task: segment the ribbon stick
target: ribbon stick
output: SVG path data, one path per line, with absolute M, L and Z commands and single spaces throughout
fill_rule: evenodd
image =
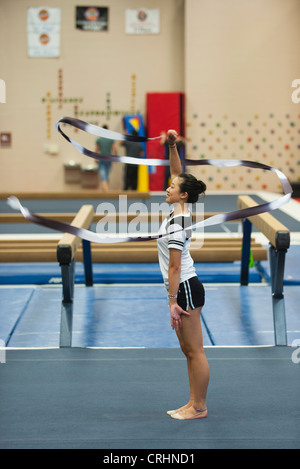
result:
M 274 210 L 289 202 L 292 194 L 292 188 L 287 178 L 281 171 L 264 164 L 256 162 L 244 160 L 214 160 L 216 159 L 198 160 L 185 159 L 182 161 L 186 166 L 205 165 L 217 167 L 231 167 L 240 166 L 274 172 L 280 181 L 284 195 L 273 201 L 255 206 L 226 213 L 217 214 L 199 222 L 189 227 L 188 230 L 196 230 L 201 227 L 217 225 L 229 221 L 249 217 Z M 125 140 L 143 142 L 160 138 L 160 137 L 149 138 L 127 135 L 125 135 L 98 127 L 77 119 L 66 117 L 59 120 L 56 125 L 57 129 L 65 139 L 73 145 L 80 153 L 98 160 L 106 160 L 122 162 L 129 164 L 145 165 L 152 166 L 167 166 L 170 164 L 169 160 L 136 158 L 125 156 L 120 156 L 108 155 L 92 152 L 76 142 L 66 135 L 60 128 L 60 123 L 66 123 L 91 134 L 117 140 Z M 24 207 L 16 197 L 12 196 L 6 201 L 13 209 L 21 211 L 24 217 L 34 223 L 42 225 L 58 231 L 70 233 L 83 239 L 98 243 L 119 243 L 133 241 L 146 241 L 160 238 L 169 234 L 152 234 L 148 236 L 140 237 L 102 236 L 91 231 L 53 220 L 34 214 Z

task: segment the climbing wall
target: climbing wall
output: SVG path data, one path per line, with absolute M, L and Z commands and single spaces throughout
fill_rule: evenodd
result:
M 256 161 L 279 169 L 292 181 L 300 181 L 300 113 L 278 115 L 274 113 L 257 114 L 236 118 L 228 113 L 223 115 L 198 113 L 189 116 L 187 123 L 187 158 L 198 159 L 227 159 Z M 194 167 L 190 169 L 201 178 L 208 182 L 208 187 L 212 190 L 258 190 L 277 191 L 282 188 L 275 174 L 268 171 L 242 168 L 230 168 Z

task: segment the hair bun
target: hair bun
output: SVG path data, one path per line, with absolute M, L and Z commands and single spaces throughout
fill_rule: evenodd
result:
M 199 180 L 197 182 L 198 184 L 199 194 L 202 193 L 204 193 L 206 190 L 206 185 L 203 181 Z
M 178 176 L 180 179 L 180 192 L 187 193 L 188 197 L 187 202 L 190 203 L 196 203 L 199 197 L 199 194 L 204 194 L 206 187 L 205 183 L 202 181 L 197 179 L 194 175 L 187 173 L 182 173 Z

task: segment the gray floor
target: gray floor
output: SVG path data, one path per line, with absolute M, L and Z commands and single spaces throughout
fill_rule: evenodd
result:
M 252 448 L 300 448 L 300 408 L 299 404 L 300 384 L 300 363 L 295 363 L 300 356 L 296 349 L 288 347 L 220 348 L 206 348 L 211 371 L 208 404 L 208 418 L 191 421 L 179 421 L 171 419 L 165 412 L 184 403 L 188 392 L 185 360 L 179 349 L 149 349 L 105 350 L 81 348 L 44 350 L 6 350 L 6 363 L 0 364 L 0 448 L 101 449 L 159 449 Z

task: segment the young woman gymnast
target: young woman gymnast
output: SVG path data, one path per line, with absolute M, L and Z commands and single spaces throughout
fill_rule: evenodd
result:
M 192 174 L 182 173 L 181 163 L 176 146 L 177 133 L 173 130 L 169 130 L 167 134 L 169 148 L 171 184 L 167 191 L 166 201 L 173 206 L 170 215 L 163 223 L 160 229 L 160 234 L 168 234 L 161 237 L 157 240 L 160 267 L 166 288 L 168 292 L 171 326 L 176 332 L 182 351 L 186 357 L 190 391 L 190 397 L 188 403 L 179 408 L 166 412 L 174 419 L 185 420 L 202 418 L 207 417 L 206 397 L 210 373 L 208 362 L 204 350 L 200 315 L 205 299 L 205 293 L 204 288 L 197 276 L 189 250 L 191 239 L 191 231 L 189 227 L 192 223 L 192 216 L 187 205 L 196 202 L 200 194 L 205 194 L 206 184 L 196 179 Z

